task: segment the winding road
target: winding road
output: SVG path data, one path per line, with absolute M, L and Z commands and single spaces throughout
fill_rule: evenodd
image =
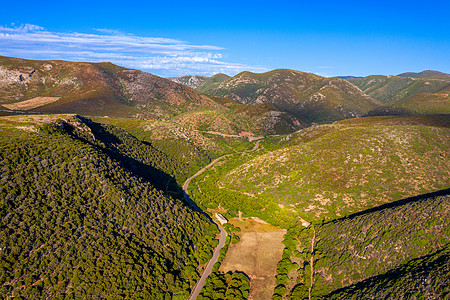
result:
M 238 153 L 235 153 L 231 154 L 227 154 L 215 159 L 209 164 L 196 173 L 185 181 L 183 185 L 184 197 L 185 199 L 195 210 L 204 215 L 213 223 L 217 226 L 220 232 L 219 244 L 214 251 L 211 259 L 208 263 L 204 271 L 196 285 L 194 287 L 188 299 L 189 300 L 195 300 L 200 293 L 202 288 L 205 284 L 207 277 L 211 274 L 213 266 L 217 262 L 220 252 L 220 250 L 224 247 L 227 234 L 225 230 L 207 214 L 196 205 L 190 198 L 188 194 L 188 187 L 192 179 L 198 176 L 224 158 L 231 156 Z M 258 149 L 260 140 L 257 140 L 254 147 L 250 150 L 247 150 L 239 153 L 250 152 L 254 151 Z

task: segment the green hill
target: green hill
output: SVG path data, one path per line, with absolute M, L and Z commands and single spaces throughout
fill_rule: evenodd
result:
M 305 119 L 311 122 L 320 122 L 331 121 L 359 116 L 378 106 L 379 104 L 356 88 L 346 80 L 335 78 L 325 78 L 313 74 L 290 70 L 276 70 L 266 73 L 257 74 L 249 72 L 243 72 L 222 82 L 218 85 L 204 91 L 205 93 L 216 96 L 227 97 L 245 104 L 271 103 L 280 109 L 288 112 L 301 119 Z
M 447 74 L 442 72 L 430 70 L 424 70 L 426 71 L 418 72 L 419 73 L 412 72 L 408 72 L 397 75 L 397 76 L 402 77 L 421 78 L 446 78 L 450 77 L 450 74 Z
M 54 298 L 72 299 L 127 298 L 137 299 L 186 298 L 199 276 L 198 267 L 206 262 L 211 254 L 217 229 L 202 215 L 187 206 L 183 200 L 168 196 L 171 191 L 167 179 L 177 172 L 174 165 L 167 156 L 150 146 L 139 141 L 124 131 L 115 127 L 101 125 L 77 116 L 58 115 L 49 116 L 0 117 L 0 164 L 2 169 L 0 188 L 1 225 L 0 242 L 0 295 L 7 298 L 50 299 Z
M 450 83 L 447 87 L 434 93 L 423 93 L 417 94 L 406 99 L 396 104 L 394 107 L 402 108 L 410 110 L 416 112 L 420 114 L 450 114 Z
M 444 299 L 450 294 L 450 276 L 450 248 L 447 247 L 442 250 L 418 259 L 413 260 L 384 274 L 370 278 L 351 286 L 336 291 L 324 297 L 326 299 L 381 299 L 385 298 L 406 299 L 414 297 L 428 299 Z
M 450 99 L 449 95 L 450 89 L 450 85 L 445 87 L 445 88 L 434 93 L 422 93 L 416 94 L 397 103 L 385 106 L 370 111 L 365 115 L 370 116 L 402 115 L 424 115 L 439 114 L 446 115 L 450 114 Z
M 448 143 L 450 133 L 448 118 L 366 118 L 346 120 L 329 125 L 314 126 L 286 136 L 274 137 L 261 144 L 265 150 L 234 157 L 201 177 L 192 184 L 193 197 L 205 206 L 213 208 L 219 206 L 229 208 L 231 216 L 239 210 L 253 216 L 257 216 L 273 224 L 280 224 L 288 227 L 300 217 L 310 222 L 322 219 L 330 220 L 381 204 L 399 199 L 448 187 L 450 174 L 447 167 Z
M 349 81 L 361 89 L 365 93 L 382 103 L 387 105 L 396 104 L 408 98 L 421 93 L 434 93 L 450 85 L 450 77 L 431 77 L 427 76 L 407 77 L 400 77 L 401 73 L 399 76 L 391 76 L 373 75 L 365 77 L 361 79 L 350 79 Z
M 284 265 L 294 265 L 292 272 L 281 271 L 289 277 L 285 285 L 293 288 L 288 291 L 290 299 L 308 299 L 311 285 L 311 298 L 356 299 L 400 298 L 409 296 L 434 295 L 437 300 L 449 292 L 446 283 L 449 279 L 445 272 L 450 267 L 448 255 L 450 238 L 450 204 L 449 189 L 436 194 L 430 194 L 402 200 L 321 225 L 312 226 L 306 229 L 300 227 L 292 228 L 285 241 Z
M 203 93 L 204 93 L 212 89 L 213 89 L 219 85 L 224 81 L 232 77 L 222 73 L 219 73 L 215 75 L 206 79 L 204 83 L 195 89 Z

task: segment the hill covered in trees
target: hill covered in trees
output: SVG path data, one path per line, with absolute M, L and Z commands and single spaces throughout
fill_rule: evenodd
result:
M 305 228 L 300 226 L 291 228 L 285 239 L 286 248 L 282 260 L 279 264 L 279 284 L 278 291 L 285 291 L 289 299 L 331 299 L 372 299 L 384 298 L 407 299 L 411 297 L 431 299 L 443 299 L 449 292 L 448 286 L 450 262 L 448 254 L 450 249 L 449 215 L 450 211 L 449 190 L 434 194 L 429 194 L 395 202 L 324 224 L 318 224 Z M 276 290 L 276 299 L 286 296 Z
M 75 116 L 39 116 L 35 117 L 4 117 L 0 119 L 1 167 L 0 203 L 1 215 L 0 254 L 1 258 L 0 283 L 1 294 L 5 297 L 15 297 L 57 299 L 131 298 L 135 299 L 186 298 L 199 276 L 199 265 L 205 263 L 211 255 L 217 230 L 206 218 L 186 205 L 184 201 L 171 197 L 166 180 L 172 171 L 170 161 L 153 148 L 134 147 L 129 140 L 134 138 L 118 128 L 96 125 L 85 119 Z

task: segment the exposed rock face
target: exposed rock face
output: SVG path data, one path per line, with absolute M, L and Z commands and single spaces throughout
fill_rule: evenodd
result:
M 206 80 L 209 77 L 198 75 L 188 75 L 179 77 L 168 78 L 174 82 L 185 85 L 191 88 L 195 89 L 204 84 Z

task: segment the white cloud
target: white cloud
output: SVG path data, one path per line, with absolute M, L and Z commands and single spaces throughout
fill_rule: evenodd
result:
M 260 72 L 267 70 L 262 67 L 254 67 L 236 63 L 232 63 L 223 61 L 222 47 L 210 45 L 192 45 L 184 41 L 168 38 L 138 36 L 121 32 L 113 29 L 98 28 L 93 30 L 97 33 L 61 32 L 53 32 L 36 25 L 26 24 L 18 26 L 4 27 L 0 26 L 0 55 L 37 59 L 59 59 L 77 61 L 90 61 L 95 62 L 108 61 L 122 66 L 144 70 L 163 76 L 175 76 L 187 74 L 198 74 L 209 75 L 220 72 L 227 73 L 231 75 L 246 70 Z

